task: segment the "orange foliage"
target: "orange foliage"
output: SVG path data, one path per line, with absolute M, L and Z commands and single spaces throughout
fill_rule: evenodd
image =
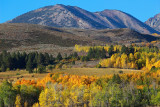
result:
M 98 77 L 92 76 L 82 76 L 72 75 L 68 75 L 64 73 L 49 73 L 47 76 L 40 80 L 41 79 L 37 80 L 24 80 L 26 79 L 19 80 L 14 84 L 17 85 L 32 85 L 37 87 L 41 87 L 45 88 L 47 83 L 51 82 L 52 83 L 56 83 L 68 86 L 77 85 L 75 86 L 85 85 L 89 86 L 90 84 L 98 79 Z

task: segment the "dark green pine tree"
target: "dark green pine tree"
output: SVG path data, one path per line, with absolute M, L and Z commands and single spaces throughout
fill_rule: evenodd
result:
M 129 48 L 124 45 L 123 45 L 121 50 L 121 54 L 125 53 L 125 54 L 129 55 L 130 51 L 129 53 Z
M 114 55 L 114 49 L 113 45 L 111 45 L 108 50 L 109 57 L 110 55 L 111 57 L 113 53 Z
M 37 65 L 44 65 L 44 63 L 45 59 L 43 54 L 41 52 L 39 55 L 38 53 Z
M 54 64 L 55 59 L 52 55 L 48 56 L 50 57 L 50 61 L 49 62 L 50 64 Z
M 93 58 L 99 59 L 101 54 L 101 53 L 100 49 L 96 48 L 95 50 L 94 48 L 94 52 L 93 55 L 94 53 Z
M 129 53 L 130 53 L 134 54 L 134 50 L 135 50 L 133 46 L 131 44 L 129 48 Z
M 74 58 L 78 58 L 78 53 L 76 52 L 74 52 L 73 56 Z
M 49 55 L 50 54 L 46 53 L 44 55 L 44 62 L 45 66 L 48 65 L 49 65 L 50 59 Z
M 30 56 L 26 64 L 26 70 L 30 72 L 28 73 L 33 73 L 33 64 L 31 59 Z
M 1 66 L 1 71 L 4 72 L 6 71 L 6 66 L 7 65 L 3 64 Z
M 88 52 L 87 57 L 90 59 L 94 58 L 94 54 L 93 56 L 94 53 L 92 48 L 90 48 Z
M 12 61 L 12 67 L 9 69 L 13 69 L 17 68 L 17 64 L 16 53 L 14 53 L 16 52 L 12 53 L 11 58 L 12 58 L 11 63 Z
M 26 66 L 26 60 L 25 60 L 27 55 L 26 52 L 23 52 L 21 55 L 21 59 L 20 64 L 21 62 L 21 67 L 23 70 Z
M 85 56 L 82 56 L 81 59 L 82 62 L 86 61 L 85 60 Z
M 12 63 L 10 54 L 9 54 L 3 59 L 4 65 L 5 63 L 6 68 L 11 68 L 12 67 Z
M 59 61 L 63 59 L 61 54 L 59 52 L 56 58 L 58 61 Z
M 101 53 L 100 58 L 106 58 L 106 51 L 103 46 Z
M 85 59 L 83 60 L 88 61 L 90 60 L 88 56 L 85 56 Z

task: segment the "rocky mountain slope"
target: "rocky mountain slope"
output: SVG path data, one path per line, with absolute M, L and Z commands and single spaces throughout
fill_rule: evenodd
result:
M 72 6 L 59 5 L 61 4 L 53 6 L 48 6 L 34 10 L 19 16 L 10 21 L 7 22 L 10 23 L 24 23 L 37 24 L 42 25 L 55 27 L 72 28 L 91 29 L 103 29 L 110 28 L 108 29 L 124 28 L 128 28 L 133 29 L 139 32 L 148 34 L 151 33 L 158 33 L 154 29 L 145 24 L 134 17 L 128 14 L 121 11 L 115 10 L 106 10 L 98 12 L 90 12 L 85 10 L 78 7 Z
M 153 17 L 149 19 L 145 22 L 146 24 L 160 32 L 160 13 L 158 14 Z

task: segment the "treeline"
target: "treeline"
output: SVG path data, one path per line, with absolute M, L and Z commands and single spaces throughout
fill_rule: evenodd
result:
M 89 50 L 86 56 L 81 56 L 81 60 L 82 62 L 91 60 L 92 59 L 102 59 L 108 57 L 106 55 L 106 51 L 103 47 L 102 49 L 98 48 L 89 48 Z
M 7 70 L 25 69 L 26 69 L 31 73 L 33 69 L 38 67 L 39 66 L 45 66 L 50 64 L 54 64 L 55 58 L 51 55 L 47 54 L 49 53 L 41 54 L 43 53 L 33 52 L 28 54 L 24 52 L 22 53 L 16 52 L 18 53 L 10 53 L 6 51 L 3 51 L 0 55 L 0 60 L 1 72 L 5 72 Z
M 54 56 L 47 54 L 49 53 L 43 53 L 45 54 L 36 52 L 26 53 L 27 52 L 19 53 L 21 52 L 14 53 L 16 52 L 12 53 L 5 51 L 3 51 L 0 55 L 0 72 L 4 72 L 9 70 L 24 69 L 25 69 L 31 73 L 35 72 L 36 73 L 42 73 L 46 71 L 46 66 L 51 65 L 55 65 L 61 63 L 62 63 L 62 64 L 67 62 L 67 64 L 70 60 L 74 62 L 75 60 L 79 60 L 80 59 L 77 53 L 78 52 L 74 52 L 74 53 L 67 56 L 67 54 L 64 55 L 64 57 L 62 57 L 61 53 L 58 53 L 56 57 L 52 57 Z
M 79 60 L 83 61 L 81 62 L 92 60 L 103 59 L 105 59 L 100 61 L 99 67 L 108 67 L 125 68 L 129 68 L 140 69 L 146 66 L 147 67 L 154 63 L 160 59 L 158 56 L 160 52 L 158 48 L 153 46 L 147 47 L 143 47 L 133 46 L 131 45 L 128 47 L 124 45 L 123 46 L 117 45 L 104 46 L 86 47 L 80 47 L 76 45 L 76 49 L 82 48 L 82 49 L 87 51 L 87 55 L 85 56 L 78 56 L 78 53 L 76 52 L 67 56 L 67 54 L 65 54 L 63 58 L 59 52 L 58 54 L 55 58 L 47 53 L 42 54 L 37 52 L 27 53 L 23 52 L 23 53 L 16 52 L 18 53 L 11 53 L 4 51 L 0 54 L 0 70 L 1 72 L 5 72 L 7 70 L 25 69 L 31 73 L 35 72 L 38 73 L 42 73 L 46 71 L 46 66 L 51 65 L 57 64 L 61 67 L 62 65 L 66 63 L 70 63 L 75 64 L 75 61 Z
M 122 46 L 121 50 L 118 52 L 114 52 L 114 54 L 111 54 L 110 58 L 105 59 L 101 60 L 99 64 L 101 64 L 98 66 L 105 67 L 122 68 L 141 69 L 144 68 L 150 69 L 149 70 L 153 67 L 158 67 L 159 63 L 158 63 L 160 59 L 160 52 L 158 48 L 156 47 L 137 47 L 129 46 L 131 47 Z
M 142 46 L 144 45 L 139 46 L 141 45 L 132 44 L 128 47 L 124 45 L 113 45 L 99 46 L 85 46 L 75 45 L 75 50 L 78 52 L 83 52 L 81 51 L 88 53 L 88 52 L 90 49 L 91 48 L 96 48 L 100 49 L 104 48 L 106 51 L 106 52 L 110 53 L 115 52 L 120 52 L 122 48 L 122 51 L 127 50 L 126 52 L 129 53 L 127 52 L 131 50 L 128 48 L 134 48 L 136 52 L 137 50 L 143 52 L 141 51 L 146 52 L 158 52 L 159 50 L 157 46 L 152 45 Z
M 91 47 L 87 46 L 83 46 L 75 45 L 75 49 L 80 52 L 81 51 L 87 52 L 87 55 L 81 57 L 81 61 L 87 61 L 92 60 L 101 59 L 99 63 L 96 67 L 100 68 L 101 67 L 121 68 L 138 69 L 146 68 L 150 70 L 151 69 L 155 67 L 156 67 L 159 69 L 158 65 L 160 65 L 160 63 L 158 62 L 160 59 L 160 49 L 159 51 L 158 47 L 149 45 L 150 46 L 140 46 L 132 45 L 128 46 L 122 45 L 123 46 L 117 45 L 95 46 Z

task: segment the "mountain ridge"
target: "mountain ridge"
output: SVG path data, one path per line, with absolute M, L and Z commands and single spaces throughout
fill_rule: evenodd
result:
M 151 27 L 155 29 L 160 32 L 160 13 L 158 14 L 157 14 L 153 17 L 149 18 L 145 23 Z
M 52 6 L 47 6 L 34 10 L 31 11 L 21 15 L 7 22 L 8 23 L 23 23 L 38 24 L 48 26 L 57 27 L 72 28 L 91 29 L 103 29 L 110 28 L 108 29 L 124 28 L 128 28 L 133 29 L 139 32 L 148 34 L 151 33 L 157 33 L 159 32 L 155 30 L 150 27 L 137 19 L 131 15 L 127 13 L 117 10 L 110 10 L 106 9 L 102 11 L 96 12 L 90 12 L 79 7 L 75 6 L 71 6 L 59 4 Z

